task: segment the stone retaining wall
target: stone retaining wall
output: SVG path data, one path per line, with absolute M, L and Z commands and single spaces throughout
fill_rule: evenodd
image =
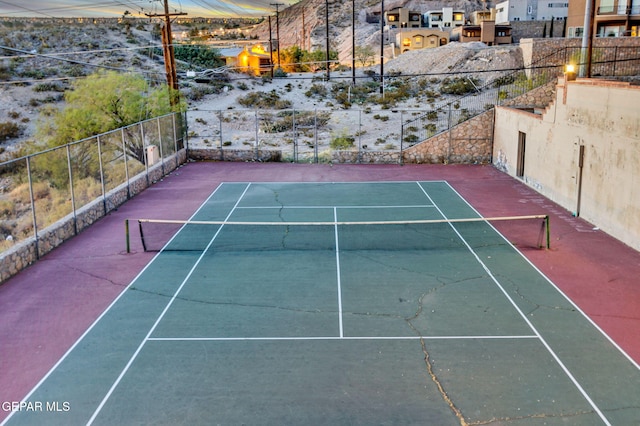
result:
M 279 150 L 258 150 L 257 153 L 255 149 L 246 150 L 228 149 L 213 148 L 211 149 L 189 149 L 188 155 L 189 159 L 197 161 L 224 161 L 247 162 L 280 162 L 282 158 L 282 152 Z
M 520 47 L 522 51 L 523 61 L 529 77 L 536 71 L 528 68 L 533 64 L 555 65 L 562 66 L 578 59 L 574 57 L 582 42 L 581 38 L 533 38 L 520 40 Z M 628 48 L 640 48 L 640 37 L 596 37 L 593 42 L 594 56 L 593 61 L 613 61 L 616 55 L 618 61 L 626 59 L 630 55 L 636 55 L 636 50 Z M 599 64 L 594 66 L 593 75 L 603 75 L 615 71 L 612 67 L 630 67 L 635 70 L 633 64 L 624 62 L 617 64 L 613 63 L 607 64 Z M 599 48 L 610 48 L 608 54 Z M 616 75 L 624 75 L 619 68 Z M 564 48 L 574 48 L 567 52 Z M 615 47 L 621 48 L 617 53 Z
M 489 163 L 491 159 L 494 109 L 491 109 L 446 131 L 412 147 L 405 150 L 403 154 L 403 162 L 408 163 L 457 163 L 466 164 Z
M 175 155 L 137 175 L 108 193 L 77 210 L 75 215 L 71 214 L 38 232 L 38 238 L 34 237 L 18 242 L 12 247 L 0 254 L 0 283 L 14 275 L 67 240 L 71 238 L 125 202 L 130 198 L 141 192 L 186 161 L 186 150 L 181 150 Z
M 518 97 L 500 102 L 500 106 L 507 106 L 517 108 L 544 108 L 554 101 L 556 91 L 557 79 L 554 79 L 546 84 L 530 91 Z

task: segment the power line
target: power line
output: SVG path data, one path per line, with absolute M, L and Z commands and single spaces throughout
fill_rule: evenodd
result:
M 0 3 L 19 9 L 20 11 L 1 12 L 5 15 L 14 15 L 22 13 L 25 11 L 53 18 L 60 17 L 49 14 L 49 13 L 68 11 L 77 11 L 81 12 L 89 10 L 101 9 L 118 6 L 123 6 L 137 10 L 140 14 L 144 8 L 135 3 L 148 3 L 153 0 L 130 0 L 126 3 L 116 0 L 114 1 L 100 3 L 90 2 L 86 5 L 64 6 L 41 8 L 36 9 L 30 8 L 17 4 L 5 1 L 0 1 Z M 121 15 L 121 13 L 107 12 L 115 15 Z

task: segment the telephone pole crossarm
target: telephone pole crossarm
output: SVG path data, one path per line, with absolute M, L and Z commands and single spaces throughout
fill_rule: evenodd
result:
M 163 17 L 165 20 L 162 33 L 163 55 L 164 58 L 167 83 L 170 88 L 175 90 L 179 89 L 177 75 L 171 28 L 171 17 L 176 16 L 182 16 L 187 15 L 187 13 L 181 12 L 169 13 L 168 0 L 164 0 L 164 14 L 146 14 L 146 16 L 150 18 L 157 17 Z M 177 100 L 171 95 L 172 105 L 177 104 Z
M 270 5 L 275 7 L 276 9 L 276 35 L 277 61 L 278 67 L 279 69 L 281 65 L 280 60 L 280 43 L 279 22 L 279 7 L 285 5 L 282 3 L 270 3 Z

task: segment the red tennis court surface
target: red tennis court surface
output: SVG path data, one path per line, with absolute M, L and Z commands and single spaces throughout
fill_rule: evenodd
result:
M 138 244 L 133 244 L 133 253 L 127 254 L 125 248 L 124 220 L 138 218 L 187 219 L 221 182 L 314 182 L 446 180 L 485 217 L 537 214 L 549 214 L 551 218 L 551 250 L 540 250 L 524 243 L 517 223 L 497 222 L 493 225 L 510 240 L 636 362 L 640 361 L 640 254 L 551 202 L 520 182 L 488 166 L 436 165 L 312 165 L 269 163 L 199 163 L 187 164 L 21 273 L 0 286 L 0 415 L 0 421 L 9 414 L 5 403 L 21 400 L 40 380 L 152 258 L 154 254 L 142 252 Z

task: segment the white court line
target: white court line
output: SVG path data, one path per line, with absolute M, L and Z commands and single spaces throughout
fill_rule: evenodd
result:
M 548 277 L 535 265 L 521 251 L 514 248 L 517 253 L 534 269 L 569 303 L 597 330 L 626 358 L 638 369 L 640 369 L 640 365 L 629 355 L 601 328 L 572 300 Z M 447 182 L 445 182 L 450 188 L 454 192 L 476 213 L 481 216 L 479 212 L 472 206 Z M 510 245 L 512 245 L 507 238 L 496 229 L 492 223 L 488 223 L 499 236 Z
M 53 373 L 60 365 L 78 345 L 94 328 L 119 300 L 136 282 L 143 274 L 154 262 L 161 253 L 159 252 L 153 257 L 133 279 L 86 330 L 72 345 L 22 400 L 22 402 L 26 402 L 36 391 Z M 223 183 L 221 183 L 202 203 L 190 217 L 189 220 L 196 216 L 207 203 L 216 193 L 222 187 Z M 0 423 L 0 426 L 4 426 L 17 411 L 11 411 L 7 417 Z
M 342 301 L 341 278 L 340 256 L 339 243 L 338 233 L 337 214 L 337 210 L 334 206 L 334 222 L 337 222 L 334 226 L 335 244 L 336 267 L 337 279 L 338 306 L 339 322 L 339 331 L 340 337 L 344 337 L 343 326 L 343 316 Z
M 223 228 L 223 226 L 221 226 L 212 238 L 205 249 L 192 267 L 189 272 L 171 298 L 160 315 L 157 319 L 120 374 L 100 403 L 87 423 L 87 425 L 91 425 L 94 421 L 108 400 L 124 377 L 142 349 L 175 300 L 193 273 L 216 238 Z M 251 185 L 249 183 L 238 199 L 236 203 L 227 216 L 227 220 L 229 218 L 248 190 Z
M 588 402 L 606 425 L 611 426 L 611 424 L 588 394 L 569 370 L 560 359 L 550 346 L 531 322 L 522 311 L 493 274 L 487 266 L 459 232 L 451 222 L 450 226 L 471 253 L 489 276 L 517 311 L 522 318 L 536 335 L 540 341 L 561 368 L 573 383 L 574 385 Z M 420 182 L 416 182 L 422 190 L 427 198 L 435 205 L 437 210 L 439 211 L 443 218 L 447 219 L 447 217 L 433 201 Z
M 237 341 L 303 341 L 332 340 L 341 340 L 346 341 L 353 340 L 360 341 L 365 340 L 369 341 L 390 340 L 487 340 L 510 340 L 533 339 L 538 339 L 538 335 L 518 335 L 504 336 L 500 335 L 494 336 L 489 335 L 467 336 L 462 335 L 458 336 L 346 336 L 342 336 L 292 337 L 191 337 L 163 337 L 149 338 L 148 341 L 167 342 L 211 341 L 212 342 Z
M 393 209 L 424 208 L 434 208 L 434 205 L 381 205 L 364 206 L 350 205 L 339 206 L 321 205 L 315 205 L 297 206 L 291 205 L 293 206 L 239 206 L 236 210 L 249 209 L 337 209 L 386 209 L 384 208 Z

